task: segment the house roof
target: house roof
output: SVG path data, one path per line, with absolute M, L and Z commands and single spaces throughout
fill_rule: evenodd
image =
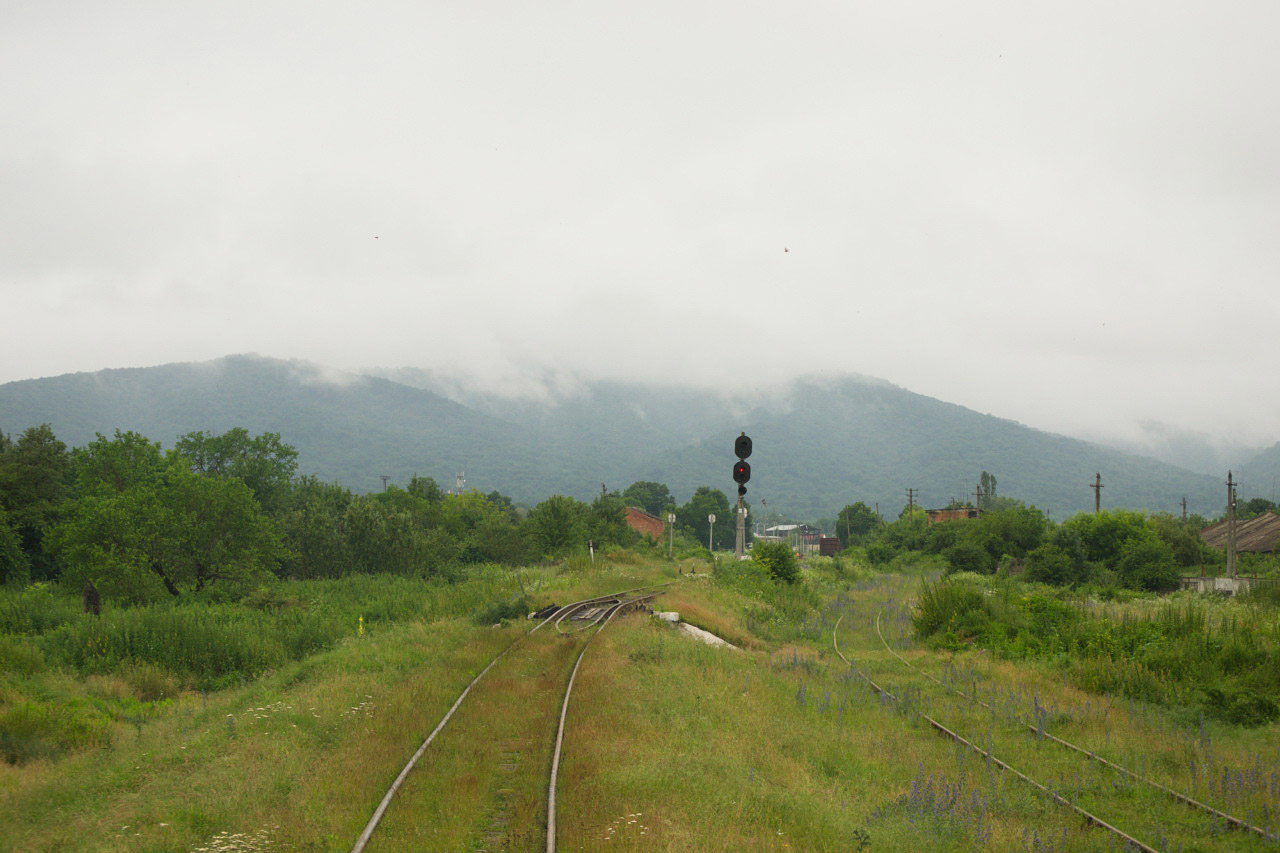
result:
M 1275 551 L 1280 543 L 1280 514 L 1268 512 L 1252 519 L 1236 522 L 1235 537 L 1236 550 L 1246 552 L 1268 552 Z M 1200 531 L 1200 536 L 1205 543 L 1214 547 L 1226 547 L 1228 532 L 1226 520 L 1207 527 Z

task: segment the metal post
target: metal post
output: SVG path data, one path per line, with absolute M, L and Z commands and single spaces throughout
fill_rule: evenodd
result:
M 716 515 L 713 513 L 708 516 L 709 527 L 708 546 L 708 550 L 714 554 L 713 536 L 714 528 L 714 524 L 716 520 Z
M 746 513 L 743 496 L 739 495 L 736 510 L 735 557 L 740 560 L 745 558 L 745 521 Z
M 669 549 L 668 556 L 670 560 L 673 555 L 673 549 L 674 527 L 675 517 L 674 513 L 668 513 L 667 518 L 669 529 Z

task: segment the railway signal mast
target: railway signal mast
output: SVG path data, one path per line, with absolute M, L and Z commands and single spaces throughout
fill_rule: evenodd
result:
M 737 461 L 733 467 L 733 479 L 738 485 L 738 500 L 735 514 L 736 518 L 735 557 L 739 559 L 745 559 L 745 504 L 744 500 L 747 489 L 745 484 L 750 480 L 751 472 L 750 465 L 745 461 L 752 453 L 752 440 L 743 432 L 735 441 L 734 448 Z

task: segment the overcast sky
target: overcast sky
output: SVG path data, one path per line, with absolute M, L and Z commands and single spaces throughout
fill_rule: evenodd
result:
M 1131 436 L 1149 421 L 1259 444 L 1280 440 L 1280 104 L 1280 4 L 1265 2 L 661 2 L 84 2 L 0 3 L 0 381 L 252 352 L 343 367 L 410 366 L 467 371 L 495 383 L 551 369 L 594 377 L 677 379 L 724 387 L 818 372 L 859 371 L 958 404 L 1067 434 Z

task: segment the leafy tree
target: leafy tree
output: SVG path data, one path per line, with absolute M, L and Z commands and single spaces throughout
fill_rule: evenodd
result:
M 289 576 L 298 578 L 341 577 L 352 570 L 352 557 L 344 521 L 347 509 L 354 499 L 352 493 L 340 485 L 323 483 L 313 476 L 302 476 L 291 491 L 289 505 L 281 517 L 281 525 L 289 552 L 284 561 L 283 572 Z
M 853 543 L 861 541 L 863 537 L 877 528 L 881 521 L 878 515 L 861 500 L 853 504 L 845 506 L 839 513 L 836 519 L 835 528 L 836 535 L 840 538 L 842 545 L 846 547 Z
M 1164 591 L 1178 588 L 1179 577 L 1172 549 L 1153 533 L 1131 537 L 1123 546 L 1117 562 L 1117 566 L 1123 585 L 1129 588 L 1152 591 Z
M 82 496 L 70 505 L 64 518 L 48 533 L 51 543 L 66 565 L 65 577 L 75 585 L 91 580 L 104 594 L 134 600 L 148 599 L 162 591 L 176 597 L 185 592 L 198 592 L 213 584 L 243 586 L 257 582 L 277 566 L 284 552 L 276 527 L 262 512 L 250 489 L 240 480 L 203 476 L 190 470 L 188 459 L 171 453 L 159 477 L 116 492 L 106 489 Z
M 94 441 L 72 452 L 74 474 L 78 491 L 82 494 L 118 494 L 136 487 L 153 484 L 159 479 L 165 468 L 165 458 L 160 445 L 133 431 L 122 433 L 118 429 L 110 440 L 98 432 Z
M 1276 512 L 1280 507 L 1273 501 L 1260 497 L 1256 497 L 1244 502 L 1237 501 L 1236 518 L 1243 520 L 1253 518 L 1268 512 Z
M 1142 536 L 1147 529 L 1147 517 L 1141 513 L 1120 509 L 1113 509 L 1095 513 L 1080 513 L 1066 520 L 1062 525 L 1065 530 L 1076 535 L 1088 562 L 1112 566 L 1116 564 L 1125 545 L 1132 538 Z
M 984 510 L 990 508 L 997 497 L 997 480 L 995 476 L 990 474 L 984 470 L 980 476 L 980 488 L 982 495 L 979 502 L 979 508 Z
M 191 460 L 191 467 L 195 472 L 224 477 L 235 477 L 244 481 L 263 508 L 273 514 L 283 508 L 291 481 L 297 469 L 297 450 L 282 442 L 280 434 L 268 432 L 252 438 L 244 428 L 236 427 L 221 435 L 206 435 L 202 430 L 190 433 L 177 440 L 176 449 Z
M 637 481 L 626 488 L 622 496 L 627 505 L 635 506 L 654 516 L 660 516 L 668 508 L 673 506 L 675 502 L 665 484 L 649 481 Z
M 432 503 L 440 503 L 444 498 L 444 494 L 434 479 L 430 477 L 420 477 L 415 473 L 410 481 L 406 491 L 412 496 L 424 499 Z
M 961 540 L 977 544 L 985 549 L 994 562 L 1007 555 L 1016 558 L 1022 558 L 1042 542 L 1046 526 L 1045 519 L 1037 508 L 1018 506 L 1016 507 L 985 512 L 977 519 L 963 521 Z
M 570 497 L 555 494 L 535 506 L 526 522 L 528 533 L 534 544 L 543 554 L 554 555 L 584 546 L 587 538 L 589 508 L 584 504 Z
M 58 506 L 70 495 L 71 465 L 70 456 L 64 443 L 57 439 L 49 424 L 26 429 L 15 442 L 7 437 L 0 448 L 0 508 L 6 511 L 11 528 L 18 535 L 21 549 L 27 555 L 32 577 L 38 580 L 56 578 L 59 569 L 53 557 L 43 545 L 44 530 L 56 517 Z
M 19 535 L 9 523 L 6 512 L 0 507 L 0 583 L 26 583 L 30 577 L 30 567 L 28 557 L 22 550 Z
M 677 523 L 689 531 L 700 545 L 707 543 L 711 525 L 708 521 L 708 516 L 714 513 L 716 517 L 714 533 L 714 542 L 716 547 L 722 549 L 734 547 L 736 536 L 736 520 L 727 497 L 722 491 L 705 486 L 699 486 L 688 502 L 676 511 Z
M 591 505 L 587 529 L 588 538 L 596 543 L 598 548 L 601 544 L 609 543 L 623 545 L 638 542 L 639 534 L 626 523 L 626 504 L 622 497 L 616 493 L 597 496 Z
M 1212 549 L 1206 546 L 1196 530 L 1168 513 L 1160 513 L 1149 516 L 1148 524 L 1165 544 L 1169 546 L 1177 565 L 1184 567 L 1198 566 L 1215 561 Z

